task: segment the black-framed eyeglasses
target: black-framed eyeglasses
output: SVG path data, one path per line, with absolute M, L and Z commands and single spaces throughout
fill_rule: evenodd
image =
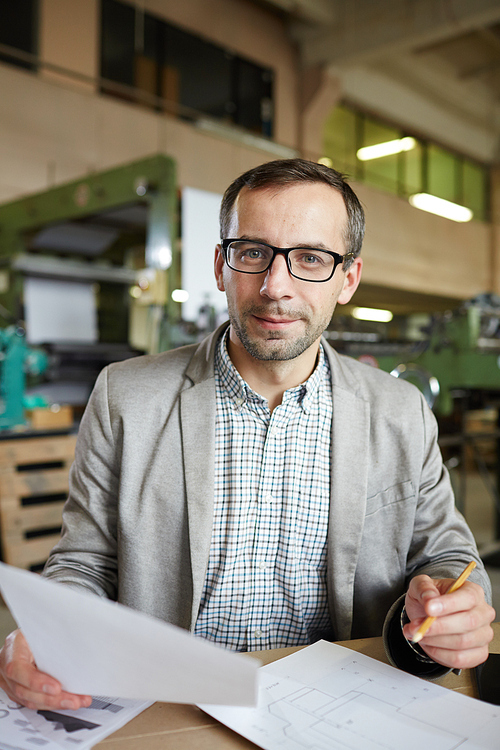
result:
M 252 274 L 263 273 L 269 269 L 274 261 L 277 254 L 284 254 L 289 272 L 293 277 L 300 280 L 321 283 L 331 279 L 338 265 L 348 262 L 355 256 L 352 252 L 342 255 L 335 252 L 306 247 L 283 248 L 275 247 L 266 243 L 249 240 L 233 239 L 222 239 L 221 244 L 225 261 L 232 270 L 243 273 Z

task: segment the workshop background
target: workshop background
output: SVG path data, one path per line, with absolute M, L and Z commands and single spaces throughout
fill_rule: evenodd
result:
M 58 534 L 78 423 L 99 370 L 109 362 L 198 340 L 226 317 L 224 299 L 212 280 L 213 248 L 218 239 L 217 211 L 223 189 L 241 172 L 269 159 L 301 156 L 328 164 L 348 174 L 368 213 L 363 280 L 350 305 L 337 311 L 325 335 L 337 349 L 416 383 L 439 420 L 442 450 L 456 490 L 457 505 L 469 521 L 494 583 L 496 608 L 500 609 L 500 0 L 183 0 L 20 0 L 0 3 L 0 557 L 10 564 L 39 571 Z M 0 632 L 12 628 L 8 613 L 0 606 Z

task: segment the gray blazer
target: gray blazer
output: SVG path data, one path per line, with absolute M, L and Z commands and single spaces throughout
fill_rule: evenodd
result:
M 214 350 L 222 328 L 200 344 L 110 365 L 100 374 L 81 424 L 65 510 L 62 537 L 49 558 L 44 575 L 82 587 L 190 630 L 196 621 L 207 565 L 212 532 L 215 416 Z M 379 635 L 389 606 L 405 591 L 410 578 L 422 571 L 434 577 L 456 577 L 472 558 L 479 563 L 472 577 L 490 594 L 489 583 L 468 527 L 455 508 L 450 482 L 439 452 L 435 419 L 417 388 L 336 352 L 323 341 L 331 365 L 333 392 L 331 499 L 328 547 L 328 592 L 333 631 L 337 639 Z

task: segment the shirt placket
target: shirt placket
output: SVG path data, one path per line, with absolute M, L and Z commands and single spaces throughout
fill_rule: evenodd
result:
M 274 599 L 274 573 L 281 530 L 282 495 L 284 466 L 281 442 L 283 431 L 288 417 L 287 410 L 283 405 L 276 408 L 270 416 L 262 453 L 262 460 L 256 499 L 257 520 L 252 559 L 252 586 L 254 593 L 247 631 L 248 646 L 249 650 L 271 648 L 270 622 L 272 618 Z

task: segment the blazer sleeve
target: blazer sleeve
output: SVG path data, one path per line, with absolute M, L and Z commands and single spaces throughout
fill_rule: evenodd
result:
M 436 418 L 421 395 L 421 405 L 424 428 L 424 451 L 418 486 L 418 494 L 412 539 L 407 559 L 407 569 L 408 581 L 418 574 L 426 574 L 433 578 L 456 578 L 471 560 L 476 561 L 477 567 L 469 579 L 481 585 L 484 590 L 487 601 L 491 602 L 491 585 L 479 555 L 473 535 L 461 513 L 457 510 L 448 471 L 443 463 L 441 452 L 437 441 L 438 433 Z
M 491 604 L 491 584 L 479 555 L 473 535 L 463 517 L 456 508 L 448 471 L 444 465 L 437 440 L 437 423 L 430 409 L 422 397 L 422 414 L 424 423 L 425 443 L 413 537 L 408 559 L 408 581 L 416 575 L 426 574 L 433 578 L 456 578 L 472 559 L 478 564 L 469 579 L 483 587 L 486 600 Z M 402 634 L 401 614 L 405 599 L 404 594 L 390 608 L 383 627 L 383 637 L 386 653 L 390 663 L 412 674 L 429 679 L 437 679 L 452 670 L 428 659 L 419 658 Z
M 84 588 L 104 597 L 117 599 L 117 505 L 120 457 L 119 452 L 119 440 L 112 432 L 108 400 L 108 367 L 99 376 L 81 422 L 75 453 L 75 460 L 71 469 L 69 495 L 64 507 L 61 539 L 54 548 L 46 564 L 43 575 L 67 584 Z

